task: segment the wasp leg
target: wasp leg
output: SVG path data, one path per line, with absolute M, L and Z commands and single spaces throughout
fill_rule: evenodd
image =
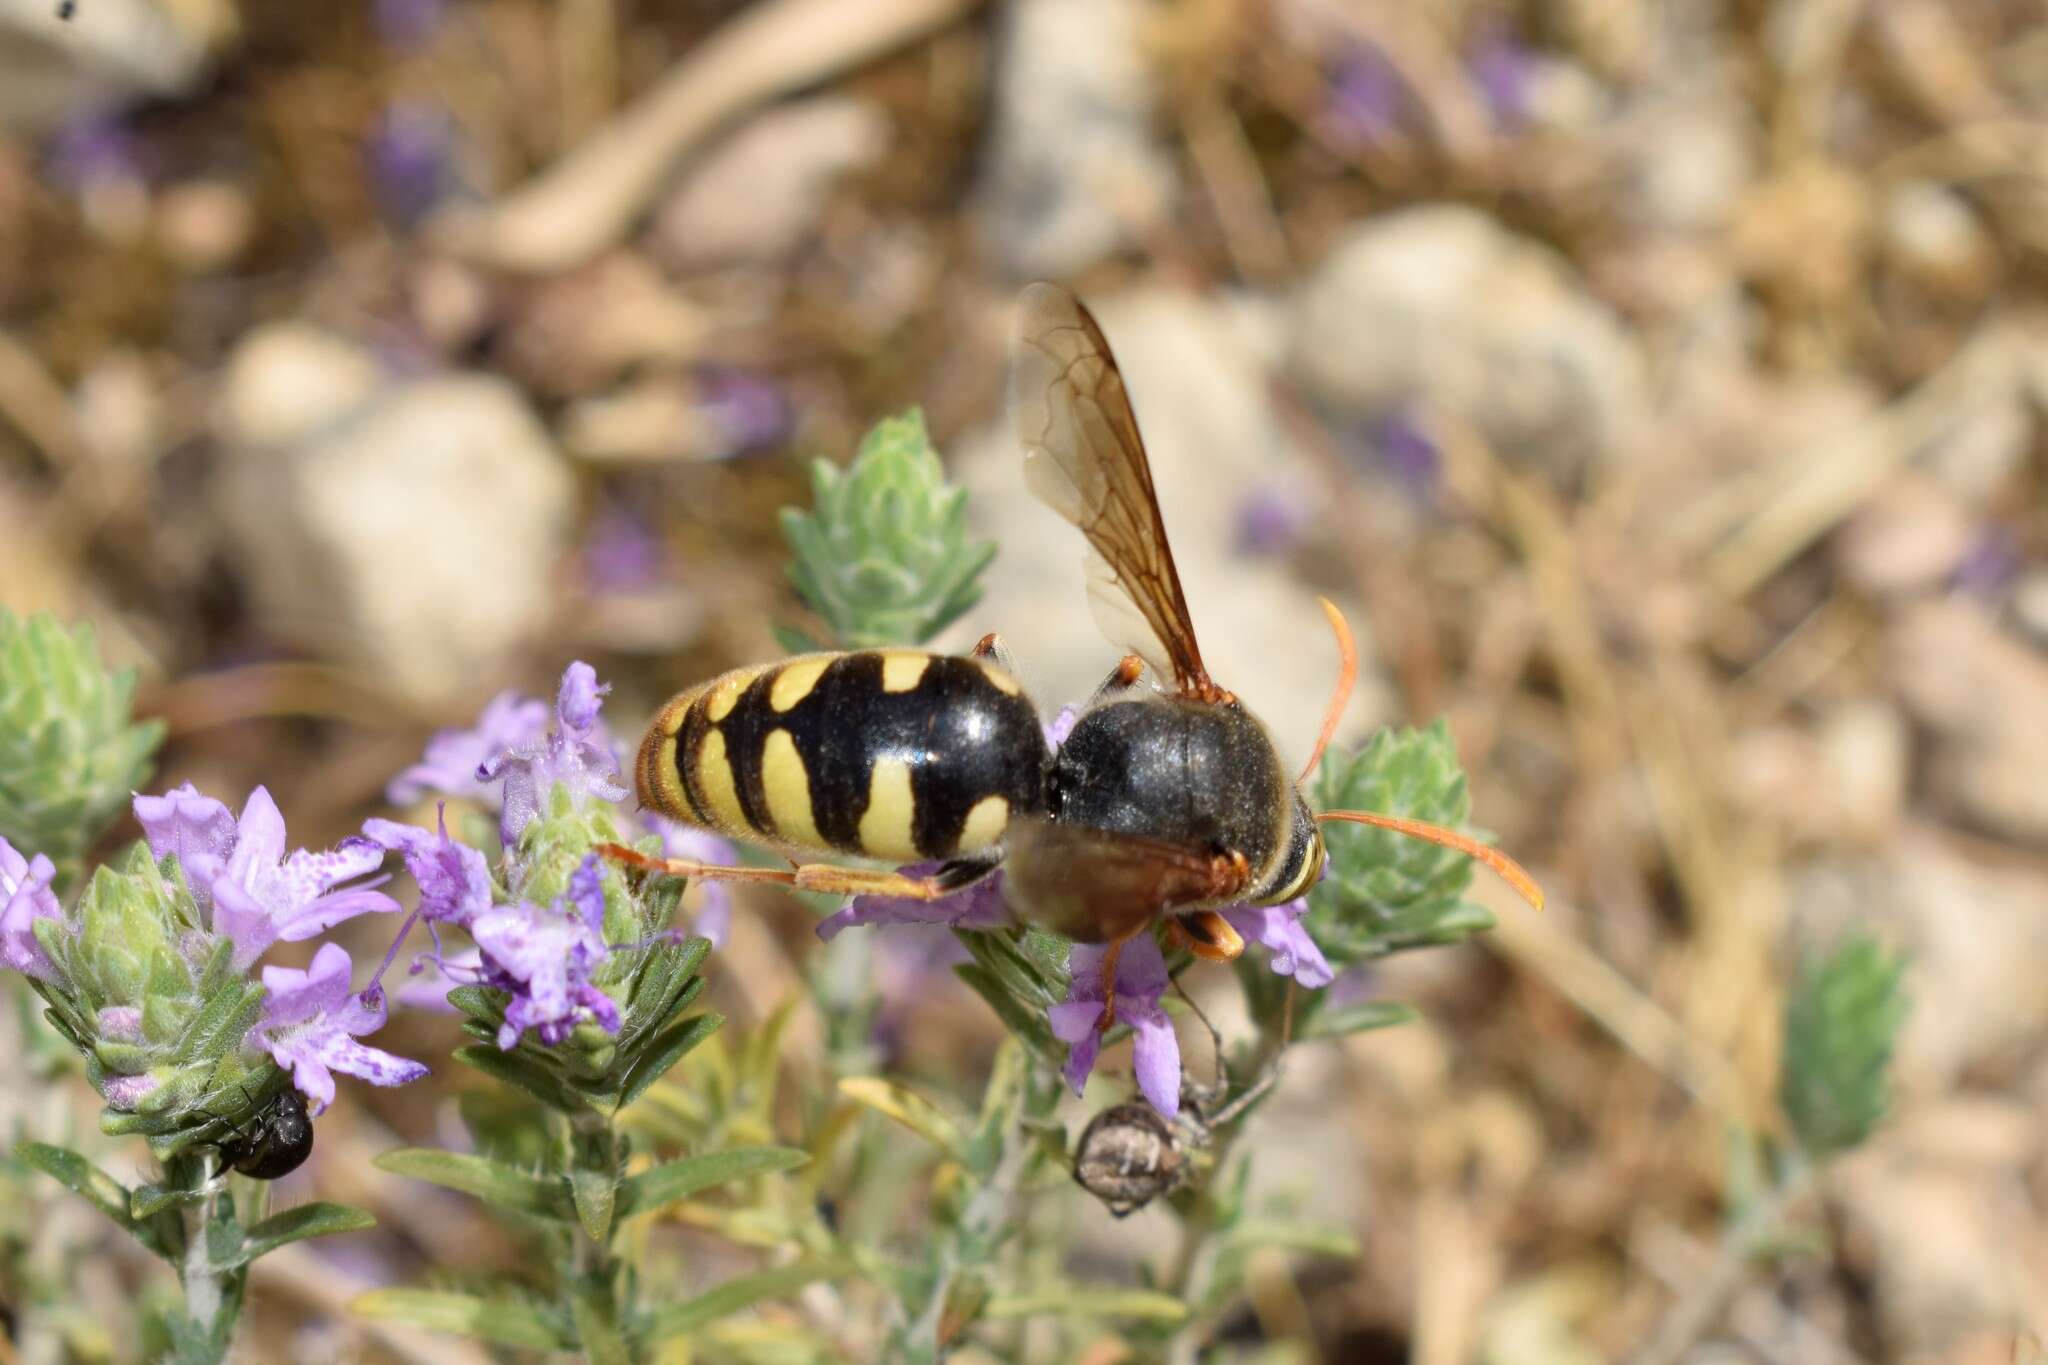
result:
M 878 895 L 920 900 L 939 900 L 993 870 L 994 863 L 972 862 L 949 864 L 938 875 L 918 878 L 892 873 L 822 864 L 799 864 L 789 870 L 731 866 L 682 859 L 658 858 L 610 843 L 599 846 L 599 852 L 613 862 L 657 873 L 706 880 L 763 883 L 788 886 L 798 890 L 854 895 Z
M 999 634 L 991 632 L 982 637 L 970 651 L 971 657 L 992 662 L 1007 672 L 1013 674 L 1017 672 L 1013 655 Z
M 1116 1021 L 1116 967 L 1123 947 L 1136 934 L 1131 934 L 1108 942 L 1100 969 L 1100 978 L 1105 994 L 1104 1006 L 1097 1022 L 1097 1031 L 1106 1034 Z
M 1091 696 L 1090 705 L 1118 695 L 1139 685 L 1143 677 L 1145 666 L 1143 659 L 1134 652 L 1124 656 Z

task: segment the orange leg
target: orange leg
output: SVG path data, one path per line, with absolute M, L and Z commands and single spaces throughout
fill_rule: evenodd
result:
M 1122 948 L 1135 935 L 1128 935 L 1108 943 L 1100 970 L 1100 976 L 1105 992 L 1105 1002 L 1097 1024 L 1097 1031 L 1105 1033 L 1115 1024 L 1116 967 Z
M 1216 962 L 1232 961 L 1242 954 L 1244 946 L 1242 937 L 1219 911 L 1203 910 L 1167 919 L 1167 933 L 1174 945 L 1185 949 L 1200 959 Z
M 651 872 L 697 879 L 776 884 L 800 890 L 852 895 L 881 895 L 920 900 L 937 900 L 956 892 L 963 883 L 932 877 L 914 878 L 895 873 L 840 867 L 827 864 L 797 864 L 790 871 L 703 863 L 694 860 L 658 858 L 609 842 L 598 849 L 609 861 Z

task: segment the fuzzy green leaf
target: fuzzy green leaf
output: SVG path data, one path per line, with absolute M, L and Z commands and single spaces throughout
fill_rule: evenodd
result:
M 1362 1003 L 1332 1010 L 1319 1009 L 1310 1016 L 1300 1032 L 1303 1040 L 1343 1037 L 1362 1032 L 1397 1026 L 1412 1021 L 1416 1016 L 1412 1007 L 1398 1002 L 1376 1001 Z
M 1819 1159 L 1859 1145 L 1882 1119 L 1890 1100 L 1889 1068 L 1896 1038 L 1909 1010 L 1900 987 L 1905 961 L 1867 938 L 1852 937 L 1824 955 L 1805 961 L 1785 1004 L 1779 1100 L 1804 1149 Z
M 488 1299 L 465 1294 L 409 1289 L 379 1289 L 360 1295 L 349 1304 L 350 1312 L 363 1318 L 400 1322 L 428 1330 L 473 1337 L 503 1345 L 540 1350 L 570 1350 L 577 1343 L 534 1305 L 507 1299 Z
M 1167 1293 L 1137 1289 L 1096 1289 L 1070 1284 L 1056 1284 L 1012 1295 L 996 1295 L 982 1309 L 982 1316 L 994 1319 L 1031 1317 L 1051 1314 L 1073 1319 L 1118 1318 L 1176 1324 L 1190 1315 L 1187 1305 Z
M 334 1203 L 316 1202 L 292 1208 L 264 1219 L 243 1231 L 239 1247 L 227 1256 L 214 1256 L 216 1269 L 233 1270 L 289 1243 L 311 1238 L 361 1230 L 375 1226 L 375 1219 L 365 1211 Z
M 666 1163 L 623 1180 L 617 1190 L 616 1216 L 622 1218 L 648 1213 L 712 1187 L 751 1176 L 791 1169 L 809 1162 L 809 1153 L 796 1149 L 771 1146 L 755 1146 L 730 1149 Z
M 869 432 L 844 472 L 822 459 L 812 465 L 813 509 L 808 513 L 785 507 L 781 524 L 791 551 L 790 577 L 804 598 L 830 626 L 840 645 L 853 648 L 923 643 L 970 608 L 981 597 L 977 579 L 996 554 L 994 543 L 970 541 L 965 528 L 965 491 L 950 486 L 918 410 L 880 422 Z
M 723 1025 L 723 1017 L 712 1012 L 685 1018 L 652 1041 L 627 1074 L 616 1107 L 622 1109 L 631 1104 L 684 1056 Z
M 957 1161 L 966 1159 L 966 1138 L 959 1123 L 930 1101 L 906 1086 L 877 1077 L 852 1077 L 840 1080 L 839 1089 L 842 1094 L 908 1128 Z
M 736 1278 L 694 1298 L 660 1309 L 648 1317 L 639 1337 L 645 1345 L 655 1345 L 690 1332 L 768 1299 L 783 1297 L 811 1283 L 840 1277 L 852 1271 L 851 1265 L 836 1260 L 798 1263 Z
M 17 1147 L 16 1154 L 23 1163 L 52 1177 L 85 1199 L 124 1228 L 132 1231 L 134 1225 L 130 1212 L 130 1196 L 127 1188 L 80 1153 L 60 1146 L 27 1141 Z
M 471 1195 L 495 1206 L 523 1214 L 566 1220 L 574 1217 L 574 1211 L 558 1178 L 522 1171 L 481 1156 L 429 1148 L 404 1148 L 380 1154 L 373 1163 L 385 1171 L 418 1179 Z
M 1453 942 L 1492 925 L 1491 914 L 1462 898 L 1474 874 L 1471 860 L 1459 852 L 1388 830 L 1332 821 L 1322 827 L 1330 858 L 1326 875 L 1311 893 L 1307 927 L 1337 968 L 1405 948 Z M 1382 730 L 1357 752 L 1329 749 L 1319 769 L 1313 804 L 1320 810 L 1352 809 L 1405 816 L 1455 828 L 1463 826 L 1471 810 L 1468 790 L 1447 726 L 1441 719 L 1426 729 Z

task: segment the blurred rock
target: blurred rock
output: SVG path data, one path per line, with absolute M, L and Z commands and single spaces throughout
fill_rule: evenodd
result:
M 2038 649 L 2048 649 L 2048 569 L 2036 569 L 2024 574 L 2014 588 L 2012 603 L 2015 620 L 2030 642 Z
M 1987 865 L 1978 846 L 1910 823 L 1878 852 L 1853 858 L 1818 860 L 1792 869 L 1788 877 L 1798 942 L 1827 943 L 1852 930 L 1878 933 L 1907 952 L 1911 965 L 1906 983 L 1913 1004 L 1898 1049 L 1899 1091 L 1905 1097 L 1939 1095 L 1970 1073 L 2035 1047 L 2048 1026 L 2048 920 L 2048 880 L 2027 865 Z
M 670 269 L 687 272 L 740 263 L 772 263 L 791 255 L 814 231 L 833 184 L 849 173 L 871 166 L 886 152 L 892 137 L 888 116 L 867 101 L 834 94 L 777 106 L 753 118 L 692 164 L 658 213 L 653 228 L 653 250 Z
M 1639 226 L 1667 232 L 1690 233 L 1714 231 L 1725 224 L 1754 172 L 1756 129 L 1746 103 L 1729 91 L 1716 89 L 1655 101 L 1630 114 L 1619 127 L 1617 154 L 1623 169 L 1618 206 Z
M 1968 820 L 2013 838 L 2038 842 L 2048 840 L 2048 732 L 2048 656 L 2005 633 L 1981 606 L 1961 598 L 1914 605 L 1891 629 L 1886 652 L 1894 682 L 1912 715 L 1935 733 L 1927 762 L 1927 776 L 1935 795 Z
M 1971 407 L 1918 462 L 1928 474 L 1974 511 L 1982 511 L 2026 468 L 2035 442 L 2037 417 L 2027 395 L 2016 384 L 2012 392 Z
M 503 340 L 506 364 L 528 389 L 547 396 L 581 395 L 602 388 L 635 366 L 673 364 L 695 358 L 715 322 L 710 310 L 674 291 L 651 260 L 636 252 L 621 250 L 607 255 L 574 272 L 539 280 L 522 293 L 508 311 Z
M 58 19 L 56 0 L 0 0 L 0 128 L 43 130 L 87 110 L 100 110 L 141 98 L 173 98 L 192 92 L 209 70 L 213 56 L 234 37 L 238 24 L 232 0 L 88 0 L 69 21 Z
M 1592 465 L 1630 453 L 1644 403 L 1643 359 L 1615 317 L 1578 287 L 1564 261 L 1545 246 L 1502 229 L 1482 213 L 1462 207 L 1432 205 L 1386 215 L 1346 236 L 1297 294 L 1290 364 L 1313 396 L 1359 422 L 1379 422 L 1409 403 L 1451 414 L 1475 426 L 1506 461 L 1539 467 L 1560 478 L 1573 479 Z
M 1748 187 L 1736 213 L 1729 247 L 1744 273 L 1784 301 L 1801 306 L 1834 306 L 1862 287 L 1872 241 L 1874 211 L 1866 178 L 1846 167 L 1816 159 L 1802 162 Z
M 1878 1134 L 1867 1147 L 1840 1160 L 1827 1176 L 1827 1191 L 1841 1213 L 1845 1261 L 1871 1284 L 1877 1317 L 1892 1359 L 1955 1360 L 1960 1346 L 1987 1331 L 2010 1328 L 2048 1297 L 2040 1268 L 2048 1251 L 2042 1215 L 2025 1186 L 2025 1172 L 2040 1155 L 2039 1118 L 2017 1102 L 1963 1099 L 1917 1114 Z
M 197 273 L 214 273 L 232 264 L 247 247 L 255 228 L 255 210 L 241 187 L 222 181 L 191 181 L 167 188 L 157 196 L 154 207 L 154 224 L 158 241 L 169 256 L 184 269 Z
M 1907 787 L 1910 738 L 1899 712 L 1887 701 L 1864 699 L 1829 709 L 1816 731 L 1790 725 L 1773 725 L 1742 734 L 1733 741 L 1731 770 L 1741 807 L 1778 824 L 1795 838 L 1814 842 L 1837 841 L 1872 844 L 1892 834 L 1902 817 Z
M 1161 218 L 1174 191 L 1173 166 L 1151 131 L 1155 98 L 1139 42 L 1146 9 L 1138 0 L 1030 0 L 1007 7 L 996 53 L 994 108 L 978 199 L 983 227 L 1003 267 L 1018 278 L 1072 275 L 1135 240 L 1143 227 Z
M 1953 188 L 1930 181 L 1908 180 L 1891 187 L 1882 206 L 1882 246 L 1887 263 L 1924 287 L 1948 295 L 1973 297 L 1986 290 L 1999 268 L 1998 249 L 1968 201 Z
M 227 456 L 217 492 L 221 514 L 243 563 L 259 620 L 276 635 L 358 668 L 383 688 L 425 708 L 457 701 L 487 689 L 519 648 L 540 633 L 551 615 L 551 579 L 569 531 L 573 485 L 563 462 L 518 390 L 493 376 L 458 375 L 363 391 L 374 363 L 343 341 L 292 325 L 249 341 L 231 364 L 226 408 Z M 297 421 L 287 420 L 295 393 L 304 405 Z
M 1926 591 L 1944 585 L 1962 561 L 1972 542 L 1973 530 L 1968 513 L 1932 479 L 1908 471 L 1892 479 L 1848 519 L 1835 543 L 1836 557 L 1848 579 L 1866 594 L 1892 596 Z
M 1275 482 L 1299 479 L 1319 487 L 1322 473 L 1279 423 L 1265 381 L 1275 343 L 1259 311 L 1174 292 L 1145 291 L 1091 300 L 1128 381 L 1187 598 L 1209 670 L 1273 727 L 1284 756 L 1305 759 L 1336 674 L 1336 650 L 1313 593 L 1271 559 L 1247 559 L 1234 551 L 1245 502 Z M 1079 532 L 1027 494 L 1017 444 L 1006 421 L 960 445 L 953 467 L 980 535 L 1000 535 L 1001 549 L 980 604 L 941 638 L 941 647 L 965 647 L 990 629 L 1004 634 L 1033 693 L 1047 707 L 1086 700 L 1119 656 L 1095 629 L 1086 600 L 1082 567 L 1086 546 Z M 1368 619 L 1341 595 L 1364 658 L 1352 717 L 1382 718 L 1388 702 L 1374 668 Z

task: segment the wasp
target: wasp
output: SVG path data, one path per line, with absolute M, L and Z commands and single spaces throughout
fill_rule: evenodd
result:
M 1218 908 L 1283 903 L 1307 891 L 1324 866 L 1323 821 L 1342 820 L 1388 828 L 1460 850 L 1492 868 L 1540 909 L 1541 891 L 1512 859 L 1453 830 L 1371 811 L 1311 811 L 1300 790 L 1333 734 L 1356 674 L 1356 650 L 1340 612 L 1324 600 L 1344 661 L 1312 757 L 1298 775 L 1284 767 L 1269 730 L 1204 666 L 1124 380 L 1098 322 L 1070 290 L 1040 282 L 1022 292 L 1008 400 L 1029 487 L 1087 539 L 1091 613 L 1112 644 L 1128 651 L 1062 742 L 1051 746 L 997 636 L 987 636 L 965 657 L 902 648 L 813 654 L 732 670 L 670 698 L 647 729 L 634 766 L 640 803 L 674 820 L 783 850 L 792 870 L 724 867 L 609 848 L 613 859 L 675 875 L 779 883 L 807 890 L 936 900 L 1003 868 L 1003 898 L 1017 914 L 1077 941 L 1106 944 L 1105 981 L 1122 943 L 1164 919 L 1175 942 L 1207 960 L 1231 960 L 1244 946 Z M 939 867 L 926 877 L 850 868 L 798 856 L 836 853 Z

